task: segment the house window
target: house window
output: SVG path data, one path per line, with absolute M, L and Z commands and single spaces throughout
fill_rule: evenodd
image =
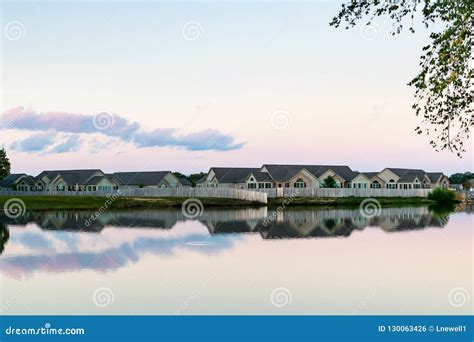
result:
M 381 188 L 381 184 L 377 181 L 376 180 L 371 184 L 371 188 L 377 189 Z
M 265 188 L 272 188 L 272 183 L 265 183 Z
M 390 179 L 388 183 L 386 185 L 388 189 L 397 189 L 397 185 L 393 179 Z
M 295 188 L 304 188 L 306 187 L 306 183 L 301 179 L 297 179 L 295 183 L 294 184 Z
M 414 184 L 414 188 L 416 189 L 420 189 L 421 187 L 421 185 L 419 184 Z
M 290 187 L 290 183 L 285 183 L 285 188 L 289 188 Z
M 247 186 L 249 189 L 256 189 L 257 187 L 256 183 L 248 183 Z
M 57 191 L 65 191 L 65 185 L 61 183 L 62 184 L 58 184 L 57 187 Z

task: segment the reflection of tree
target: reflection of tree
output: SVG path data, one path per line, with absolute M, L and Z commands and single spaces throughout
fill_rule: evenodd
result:
M 333 232 L 335 227 L 337 223 L 335 219 L 325 219 L 324 221 L 324 225 L 327 229 L 329 232 Z
M 6 225 L 2 223 L 0 223 L 0 254 L 2 254 L 9 239 L 9 231 Z
M 435 216 L 438 218 L 443 219 L 447 217 L 451 214 L 456 211 L 456 207 L 453 203 L 450 203 L 446 204 L 435 204 L 428 206 L 429 211 Z

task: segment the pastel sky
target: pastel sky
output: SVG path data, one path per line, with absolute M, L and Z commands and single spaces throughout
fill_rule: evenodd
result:
M 449 173 L 473 169 L 472 143 L 462 159 L 446 151 L 436 153 L 429 145 L 430 137 L 416 135 L 414 130 L 420 122 L 412 110 L 413 90 L 405 84 L 417 73 L 419 56 L 429 32 L 417 23 L 417 34 L 404 33 L 392 38 L 390 22 L 377 19 L 372 27 L 360 26 L 350 30 L 336 29 L 328 25 L 341 3 L 325 1 L 281 3 L 259 2 L 114 2 L 110 1 L 92 2 L 7 2 L 1 3 L 1 114 L 0 144 L 6 148 L 14 171 L 35 174 L 44 169 L 83 168 L 100 168 L 107 172 L 133 170 L 173 170 L 185 172 L 207 171 L 210 166 L 259 166 L 265 163 L 344 164 L 360 171 L 378 171 L 387 166 L 421 168 Z

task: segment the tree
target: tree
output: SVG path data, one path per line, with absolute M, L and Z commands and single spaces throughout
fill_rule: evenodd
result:
M 199 179 L 200 179 L 205 175 L 207 175 L 208 174 L 203 172 L 191 174 L 187 176 L 181 173 L 177 172 L 173 172 L 174 175 L 179 178 L 184 178 L 188 180 L 192 183 L 192 184 L 194 187 Z
M 10 162 L 7 156 L 5 149 L 1 148 L 3 149 L 0 149 L 0 180 L 4 178 L 10 174 L 11 166 Z
M 194 187 L 198 181 L 205 175 L 207 175 L 207 173 L 203 172 L 198 173 L 190 174 L 188 177 L 188 178 L 192 183 Z
M 2 254 L 9 239 L 9 232 L 8 228 L 5 224 L 1 223 L 0 224 L 0 255 Z
M 322 185 L 325 188 L 335 188 L 337 184 L 336 185 L 336 180 L 331 176 L 329 176 L 325 178 Z
M 392 35 L 401 33 L 406 17 L 410 19 L 409 30 L 414 34 L 414 16 L 421 5 L 422 23 L 427 27 L 431 24 L 439 24 L 440 32 L 431 32 L 430 37 L 430 43 L 423 47 L 420 61 L 421 71 L 407 84 L 415 88 L 415 101 L 413 108 L 417 116 L 423 115 L 422 124 L 414 130 L 419 134 L 425 133 L 432 136 L 431 144 L 436 151 L 447 149 L 455 153 L 460 157 L 464 151 L 464 142 L 469 140 L 470 130 L 473 124 L 473 93 L 474 63 L 470 62 L 472 55 L 474 24 L 473 16 L 474 0 L 459 0 L 435 1 L 431 0 L 419 1 L 407 0 L 391 1 L 375 0 L 369 1 L 351 0 L 347 5 L 343 5 L 338 15 L 329 24 L 338 28 L 344 21 L 347 29 L 354 26 L 364 17 L 368 17 L 367 26 L 376 17 L 386 15 L 393 21 Z
M 465 181 L 467 181 L 471 179 L 474 179 L 474 174 L 470 172 L 466 172 L 464 173 L 456 173 L 450 176 L 449 178 L 449 182 L 452 184 L 461 184 Z

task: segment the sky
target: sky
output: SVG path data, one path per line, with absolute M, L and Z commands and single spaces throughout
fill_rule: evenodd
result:
M 429 31 L 415 20 L 416 35 L 406 32 L 394 37 L 390 35 L 391 22 L 377 18 L 371 26 L 361 25 L 349 30 L 330 28 L 329 23 L 340 7 L 340 2 L 201 2 L 54 1 L 15 2 L 3 1 L 1 5 L 1 95 L 0 146 L 4 146 L 12 163 L 12 172 L 23 172 L 35 175 L 45 169 L 99 168 L 106 172 L 138 170 L 171 170 L 186 173 L 206 171 L 212 166 L 259 166 L 270 163 L 347 165 L 357 171 L 379 171 L 386 167 L 405 167 L 450 173 L 473 170 L 472 143 L 467 143 L 467 151 L 461 159 L 448 151 L 436 152 L 429 146 L 430 137 L 415 134 L 415 129 L 421 122 L 412 109 L 414 91 L 406 84 L 416 75 L 422 46 L 427 43 Z

